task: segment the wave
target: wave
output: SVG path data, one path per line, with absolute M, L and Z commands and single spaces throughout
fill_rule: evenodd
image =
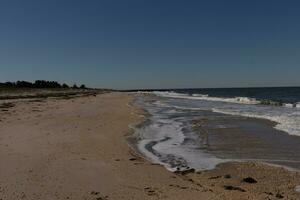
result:
M 210 95 L 204 94 L 192 94 L 192 96 L 197 97 L 208 97 Z
M 156 91 L 152 93 L 154 94 L 161 97 L 178 98 L 189 99 L 194 100 L 198 100 L 213 101 L 229 103 L 246 104 L 251 104 L 249 105 L 257 104 L 275 106 L 282 106 L 290 108 L 300 108 L 300 102 L 296 103 L 284 103 L 267 99 L 263 99 L 259 100 L 255 98 L 245 97 L 234 97 L 230 98 L 222 97 L 214 97 L 210 96 L 207 94 L 191 94 L 191 95 L 184 93 L 170 92 L 166 92 Z
M 182 93 L 170 92 L 154 92 L 155 95 L 162 97 L 182 99 L 197 100 L 204 100 L 198 102 L 198 101 L 186 106 L 182 105 L 173 105 L 171 106 L 178 109 L 195 110 L 211 110 L 215 112 L 232 115 L 242 116 L 246 117 L 266 119 L 277 123 L 274 128 L 285 132 L 292 135 L 300 136 L 300 102 L 294 103 L 281 103 L 270 100 L 259 100 L 251 98 L 245 97 L 224 98 L 218 97 L 211 97 L 205 94 L 195 94 L 191 95 Z M 215 102 L 217 103 L 210 103 Z
M 155 95 L 163 97 L 176 98 L 180 98 L 196 100 L 216 101 L 226 102 L 230 103 L 249 104 L 260 104 L 261 102 L 255 99 L 256 98 L 242 97 L 227 98 L 217 97 L 210 97 L 209 95 L 205 94 L 193 94 L 191 95 L 182 93 L 170 92 L 164 92 L 157 91 L 153 92 Z
M 261 111 L 254 109 L 256 108 L 252 108 L 252 111 L 248 110 L 238 109 L 231 107 L 233 108 L 204 108 L 177 106 L 173 105 L 172 107 L 176 109 L 184 110 L 197 111 L 201 111 L 210 110 L 217 113 L 221 113 L 223 114 L 240 116 L 254 118 L 265 119 L 277 123 L 275 127 L 273 127 L 277 129 L 285 132 L 291 135 L 293 135 L 300 136 L 300 112 L 286 112 L 283 110 L 276 113 L 265 111 L 267 112 L 259 112 Z M 279 106 L 279 109 L 284 109 L 284 107 L 280 108 Z M 175 111 L 173 112 L 177 112 L 179 111 Z
M 290 103 L 286 103 L 282 105 L 289 108 L 292 108 L 297 106 L 293 106 L 295 105 Z
M 273 127 L 277 129 L 285 132 L 291 135 L 293 135 L 300 136 L 300 113 L 298 112 L 290 113 L 286 113 L 282 112 L 281 115 L 276 115 L 273 113 L 258 113 L 239 110 L 230 110 L 213 108 L 212 111 L 214 112 L 231 115 L 235 115 L 247 117 L 263 119 L 266 119 L 274 122 L 277 123 L 275 127 Z

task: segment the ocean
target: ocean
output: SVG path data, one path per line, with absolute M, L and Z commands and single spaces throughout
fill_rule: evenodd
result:
M 300 87 L 281 87 L 276 88 L 244 88 L 200 89 L 185 89 L 146 91 L 136 92 L 136 99 L 135 104 L 146 110 L 151 115 L 143 123 L 135 127 L 136 147 L 140 153 L 153 162 L 161 164 L 171 171 L 191 169 L 202 170 L 212 169 L 218 164 L 230 161 L 259 161 L 271 164 L 283 166 L 293 169 L 300 170 Z

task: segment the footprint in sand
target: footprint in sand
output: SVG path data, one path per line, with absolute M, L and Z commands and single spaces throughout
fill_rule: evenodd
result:
M 96 200 L 107 200 L 108 198 L 108 196 L 101 196 L 99 192 L 93 191 L 92 190 L 91 195 L 95 196 Z
M 160 193 L 161 193 L 157 188 L 145 187 L 144 189 L 145 193 L 149 196 L 157 196 L 158 198 L 159 194 Z

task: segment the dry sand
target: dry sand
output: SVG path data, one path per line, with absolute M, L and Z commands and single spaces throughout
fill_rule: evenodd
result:
M 136 200 L 149 199 L 186 199 L 190 200 L 195 199 L 300 199 L 300 195 L 294 191 L 294 187 L 300 183 L 300 177 L 299 173 L 289 171 L 260 164 L 248 163 L 231 163 L 225 164 L 212 171 L 198 173 L 180 174 L 171 173 L 160 166 L 152 164 L 136 155 L 129 147 L 126 141 L 126 135 L 130 134 L 129 124 L 137 123 L 143 120 L 142 113 L 139 109 L 129 106 L 133 98 L 130 94 L 122 93 L 110 93 L 96 96 L 81 97 L 67 100 L 59 100 L 51 99 L 40 102 L 24 102 L 18 103 L 13 107 L 0 111 L 0 200 L 39 199 L 45 200 L 66 199 L 82 200 L 121 199 Z M 257 183 L 243 183 L 242 179 L 249 176 L 254 177 Z

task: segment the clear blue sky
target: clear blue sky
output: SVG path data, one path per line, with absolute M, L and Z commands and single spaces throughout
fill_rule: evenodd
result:
M 261 86 L 279 86 L 300 85 L 300 1 L 284 0 L 210 0 L 204 1 L 178 0 L 0 0 L 0 81 L 45 79 L 71 83 L 83 83 L 95 87 L 122 88 L 169 88 L 192 87 L 238 87 Z

